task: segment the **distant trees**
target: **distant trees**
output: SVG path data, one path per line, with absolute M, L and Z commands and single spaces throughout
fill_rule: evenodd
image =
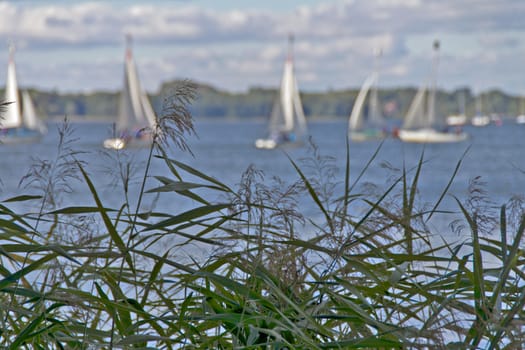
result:
M 229 92 L 204 84 L 197 84 L 197 98 L 189 109 L 195 118 L 240 118 L 269 117 L 277 89 L 258 87 L 252 88 L 245 92 Z M 32 89 L 31 93 L 40 115 L 51 117 L 75 116 L 86 117 L 112 118 L 117 115 L 118 92 L 103 91 L 83 94 L 58 93 L 57 91 L 41 91 Z M 347 89 L 322 92 L 305 92 L 301 94 L 306 116 L 310 118 L 348 117 L 358 93 L 358 89 Z M 476 97 L 469 88 L 465 87 L 450 91 L 438 90 L 436 112 L 442 116 L 463 113 L 472 117 L 476 112 Z M 402 119 L 409 107 L 411 101 L 417 90 L 413 87 L 379 89 L 380 108 L 387 119 Z M 525 112 L 520 110 L 524 104 L 521 97 L 507 94 L 500 90 L 491 90 L 482 93 L 482 106 L 484 114 L 498 114 L 502 116 L 514 116 Z M 169 91 L 178 81 L 163 83 L 158 92 L 149 96 L 155 109 L 159 111 L 162 105 L 163 97 L 169 95 Z

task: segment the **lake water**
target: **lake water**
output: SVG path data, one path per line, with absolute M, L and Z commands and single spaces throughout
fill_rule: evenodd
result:
M 407 144 L 395 139 L 389 139 L 385 141 L 377 157 L 361 180 L 385 188 L 391 181 L 393 172 L 381 165 L 387 163 L 400 170 L 404 165 L 407 169 L 415 167 L 424 149 L 426 162 L 424 166 L 420 183 L 420 197 L 423 202 L 434 203 L 452 175 L 457 163 L 464 153 L 468 149 L 450 192 L 462 199 L 466 198 L 470 179 L 480 175 L 490 198 L 497 207 L 516 195 L 523 196 L 525 188 L 525 158 L 522 153 L 525 148 L 525 126 L 508 122 L 499 127 L 493 125 L 481 128 L 465 127 L 471 138 L 467 141 L 455 144 Z M 171 156 L 196 168 L 233 187 L 239 183 L 243 171 L 251 164 L 263 171 L 269 181 L 273 175 L 290 182 L 299 178 L 283 150 L 258 150 L 253 145 L 255 139 L 265 134 L 265 124 L 257 121 L 196 121 L 197 137 L 188 138 L 194 156 L 173 149 Z M 111 132 L 111 126 L 106 123 L 73 123 L 72 148 L 86 153 L 79 156 L 87 163 L 86 167 L 107 207 L 119 207 L 123 202 L 110 171 L 116 167 L 110 154 L 102 148 L 102 142 Z M 19 181 L 37 159 L 53 162 L 57 154 L 58 132 L 61 124 L 50 124 L 48 133 L 40 143 L 27 145 L 1 145 L 0 150 L 1 199 L 5 199 L 15 195 L 36 193 L 34 189 L 19 187 Z M 334 164 L 340 167 L 339 181 L 343 181 L 346 153 L 346 120 L 314 122 L 309 123 L 309 131 L 321 154 L 334 157 Z M 379 146 L 380 142 L 350 143 L 351 179 L 355 179 Z M 73 193 L 62 195 L 61 206 L 93 204 L 86 185 L 79 182 L 69 181 Z M 127 153 L 137 168 L 138 176 L 147 156 L 147 149 L 130 149 Z M 157 202 L 157 210 L 170 212 L 173 207 L 173 196 L 164 196 Z M 285 150 L 291 158 L 298 161 L 308 155 L 308 147 Z M 152 175 L 170 176 L 163 164 L 157 160 L 153 165 Z M 451 196 L 447 196 L 443 204 L 443 208 L 458 210 Z M 315 205 L 305 202 L 306 212 L 316 215 Z M 25 211 L 34 210 L 29 203 L 15 205 Z

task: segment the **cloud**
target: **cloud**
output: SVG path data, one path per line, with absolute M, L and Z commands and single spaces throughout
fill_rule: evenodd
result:
M 403 36 L 411 33 L 458 32 L 477 33 L 487 31 L 499 31 L 523 28 L 520 13 L 525 13 L 525 2 L 510 0 L 499 2 L 488 0 L 441 1 L 437 0 L 422 1 L 416 0 L 374 1 L 342 0 L 311 6 L 301 6 L 291 13 L 272 13 L 266 10 L 244 10 L 214 11 L 182 3 L 151 2 L 141 5 L 118 6 L 110 2 L 75 2 L 71 5 L 62 2 L 58 5 L 17 6 L 14 2 L 0 2 L 0 11 L 5 15 L 0 26 L 0 34 L 13 35 L 36 41 L 45 40 L 56 45 L 65 44 L 101 43 L 114 44 L 118 35 L 130 31 L 146 42 L 162 40 L 207 42 L 262 39 L 273 40 L 293 31 L 298 36 L 313 38 L 332 38 L 340 36 L 374 36 L 388 32 Z M 505 6 L 505 1 L 513 6 Z
M 199 7 L 197 2 L 175 2 L 153 1 L 141 3 L 111 2 L 35 3 L 24 6 L 16 2 L 0 2 L 0 38 L 12 39 L 34 57 L 46 57 L 47 61 L 35 59 L 26 61 L 41 70 L 49 69 L 52 64 L 61 64 L 61 71 L 53 72 L 74 84 L 66 75 L 69 68 L 73 77 L 82 73 L 82 65 L 95 76 L 108 78 L 86 81 L 86 85 L 108 84 L 113 88 L 120 84 L 121 69 L 116 69 L 123 55 L 124 34 L 131 33 L 135 39 L 137 62 L 149 90 L 155 89 L 162 81 L 177 77 L 185 77 L 236 90 L 255 85 L 277 85 L 286 53 L 286 37 L 293 32 L 296 38 L 294 47 L 299 83 L 305 89 L 318 89 L 358 86 L 373 67 L 374 51 L 383 50 L 381 62 L 383 84 L 396 85 L 407 83 L 418 84 L 429 71 L 432 40 L 439 38 L 442 42 L 442 81 L 459 83 L 457 77 L 447 77 L 448 71 L 457 72 L 462 68 L 461 78 L 471 80 L 486 65 L 512 64 L 512 53 L 516 56 L 515 65 L 522 64 L 516 60 L 525 54 L 525 44 L 521 15 L 525 10 L 525 2 L 517 0 L 462 0 L 336 0 L 312 5 L 302 5 L 288 12 L 237 8 L 222 10 Z M 507 80 L 515 83 L 506 68 L 500 72 L 493 70 L 494 84 L 505 85 Z M 61 53 L 63 57 L 52 57 L 49 52 Z

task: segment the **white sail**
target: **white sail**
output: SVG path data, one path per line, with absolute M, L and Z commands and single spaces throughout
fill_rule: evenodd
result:
M 35 130 L 41 133 L 45 133 L 47 130 L 47 128 L 43 122 L 38 118 L 34 104 L 30 95 L 27 90 L 22 90 L 22 101 L 23 121 L 24 125 L 31 130 Z
M 430 127 L 429 121 L 425 115 L 425 103 L 426 87 L 422 86 L 417 92 L 410 105 L 408 112 L 404 121 L 403 128 L 408 129 L 415 128 Z
M 355 131 L 362 127 L 363 123 L 362 112 L 365 102 L 367 96 L 369 92 L 371 87 L 372 87 L 376 80 L 376 74 L 371 74 L 364 82 L 359 92 L 353 107 L 352 110 L 349 121 L 349 127 L 350 131 Z
M 363 141 L 381 139 L 387 137 L 386 128 L 386 124 L 381 113 L 379 111 L 378 93 L 379 67 L 379 59 L 382 53 L 379 50 L 375 57 L 374 71 L 365 80 L 354 103 L 349 119 L 348 126 L 348 138 L 354 141 Z M 364 111 L 367 99 L 368 101 L 368 112 L 365 119 Z
M 128 46 L 126 54 L 125 65 L 125 69 L 123 89 L 121 93 L 119 108 L 119 114 L 117 122 L 117 131 L 123 131 L 131 128 L 146 127 L 153 127 L 155 124 L 155 116 L 149 100 L 142 90 L 138 76 L 137 69 L 132 56 L 131 47 Z
M 142 104 L 144 112 L 145 118 L 147 121 L 150 128 L 153 129 L 156 125 L 156 116 L 148 97 L 145 91 L 142 95 Z
M 281 104 L 283 112 L 284 119 L 284 123 L 282 131 L 289 131 L 293 130 L 294 124 L 294 109 L 293 96 L 294 92 L 293 67 L 292 61 L 288 59 L 285 64 L 284 72 L 280 90 L 281 100 Z
M 14 59 L 14 49 L 10 47 L 8 67 L 7 74 L 7 78 L 5 92 L 5 101 L 9 103 L 4 114 L 4 116 L 1 120 L 1 128 L 16 128 L 22 126 L 22 119 L 21 114 L 19 97 L 18 90 L 18 86 L 16 74 L 16 69 Z
M 293 79 L 294 83 L 294 87 L 293 91 L 294 91 L 293 97 L 294 105 L 296 113 L 296 124 L 295 128 L 296 132 L 299 137 L 303 137 L 307 132 L 307 126 L 306 117 L 305 117 L 302 103 L 299 92 L 298 84 L 295 75 L 294 75 Z

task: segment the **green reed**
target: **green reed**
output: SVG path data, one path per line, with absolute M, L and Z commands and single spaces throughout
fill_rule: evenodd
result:
M 457 213 L 442 212 L 440 205 L 460 168 L 462 158 L 430 210 L 418 201 L 417 191 L 425 161 L 423 153 L 415 168 L 402 167 L 384 188 L 370 188 L 362 182 L 381 149 L 376 150 L 365 169 L 352 180 L 350 144 L 341 177 L 337 163 L 313 145 L 310 158 L 289 161 L 298 178 L 291 184 L 278 179 L 268 183 L 263 173 L 252 167 L 242 174 L 236 189 L 178 160 L 164 137 L 173 137 L 180 148 L 187 149 L 183 136 L 194 129 L 185 105 L 192 100 L 192 86 L 182 86 L 169 100 L 141 174 L 132 173 L 133 166 L 125 151 L 109 155 L 124 197 L 119 208 L 109 208 L 98 192 L 82 156 L 66 138 L 72 132 L 66 122 L 55 160 L 45 163 L 47 172 L 32 171 L 25 180 L 24 194 L 3 200 L 0 206 L 0 344 L 6 349 L 108 349 L 112 348 L 209 349 L 369 349 L 518 348 L 524 345 L 523 234 L 525 223 L 521 202 L 509 201 L 494 214 L 479 195 L 482 187 L 474 185 L 467 199 L 456 198 Z M 462 214 L 461 224 L 468 237 L 462 244 L 432 243 L 427 223 L 431 216 Z M 60 197 L 66 194 L 69 181 L 83 183 L 91 195 L 82 206 L 62 207 Z M 174 204 L 168 213 L 143 208 L 148 196 L 170 196 Z M 40 208 L 36 214 L 11 211 L 10 206 L 27 203 Z M 161 162 L 166 166 L 162 174 L 151 174 L 151 162 Z M 320 215 L 306 218 L 303 213 L 314 205 Z M 134 175 L 140 185 L 138 195 L 131 190 Z

